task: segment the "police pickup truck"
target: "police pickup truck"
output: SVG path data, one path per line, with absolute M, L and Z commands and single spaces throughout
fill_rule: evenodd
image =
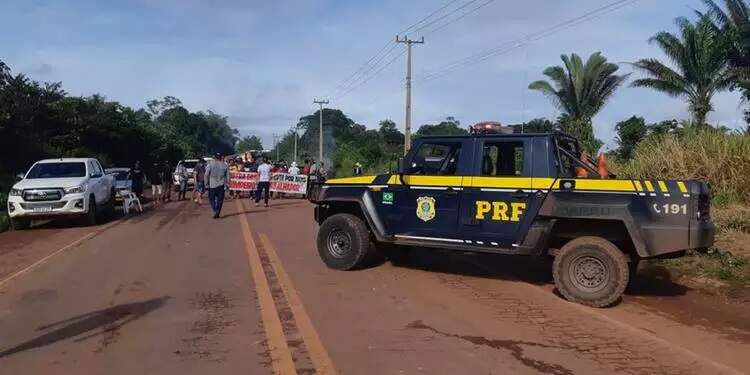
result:
M 335 179 L 311 190 L 310 199 L 315 205 L 315 219 L 320 225 L 317 240 L 319 254 L 328 267 L 341 270 L 360 268 L 380 250 L 398 251 L 405 246 L 440 248 L 459 251 L 514 255 L 554 256 L 552 272 L 557 289 L 567 300 L 595 307 L 609 306 L 620 298 L 640 260 L 683 256 L 688 249 L 707 248 L 713 244 L 714 229 L 709 212 L 709 188 L 701 181 L 618 179 L 609 174 L 602 176 L 589 160 L 583 159 L 577 140 L 562 133 L 532 134 L 479 134 L 465 136 L 420 137 L 399 164 L 398 173 Z

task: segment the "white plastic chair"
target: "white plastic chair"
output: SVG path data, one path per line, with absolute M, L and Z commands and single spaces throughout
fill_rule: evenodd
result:
M 143 211 L 142 205 L 138 197 L 132 191 L 124 190 L 120 192 L 123 199 L 123 211 L 125 215 L 129 215 L 130 207 L 133 206 L 137 209 L 138 213 Z

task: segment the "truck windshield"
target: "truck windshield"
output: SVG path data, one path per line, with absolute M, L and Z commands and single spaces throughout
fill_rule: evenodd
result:
M 27 179 L 61 178 L 74 177 L 86 177 L 86 170 L 85 163 L 81 162 L 61 162 L 59 163 L 39 163 L 33 166 L 26 176 Z

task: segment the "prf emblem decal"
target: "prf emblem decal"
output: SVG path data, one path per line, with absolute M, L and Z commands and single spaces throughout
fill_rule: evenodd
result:
M 419 197 L 417 200 L 416 210 L 416 214 L 418 218 L 425 222 L 432 220 L 436 216 L 435 203 L 435 198 L 431 197 Z

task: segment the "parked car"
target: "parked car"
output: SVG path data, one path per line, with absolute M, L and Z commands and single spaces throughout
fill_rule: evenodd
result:
M 122 201 L 122 191 L 132 191 L 132 182 L 129 177 L 130 168 L 116 167 L 105 169 L 105 173 L 113 176 L 115 180 L 115 197 L 117 201 Z
M 110 213 L 114 211 L 115 183 L 114 176 L 106 174 L 97 159 L 89 158 L 62 158 L 37 161 L 10 190 L 8 199 L 7 208 L 13 230 L 28 228 L 32 220 L 66 218 L 83 218 L 88 225 L 96 224 L 102 213 Z

